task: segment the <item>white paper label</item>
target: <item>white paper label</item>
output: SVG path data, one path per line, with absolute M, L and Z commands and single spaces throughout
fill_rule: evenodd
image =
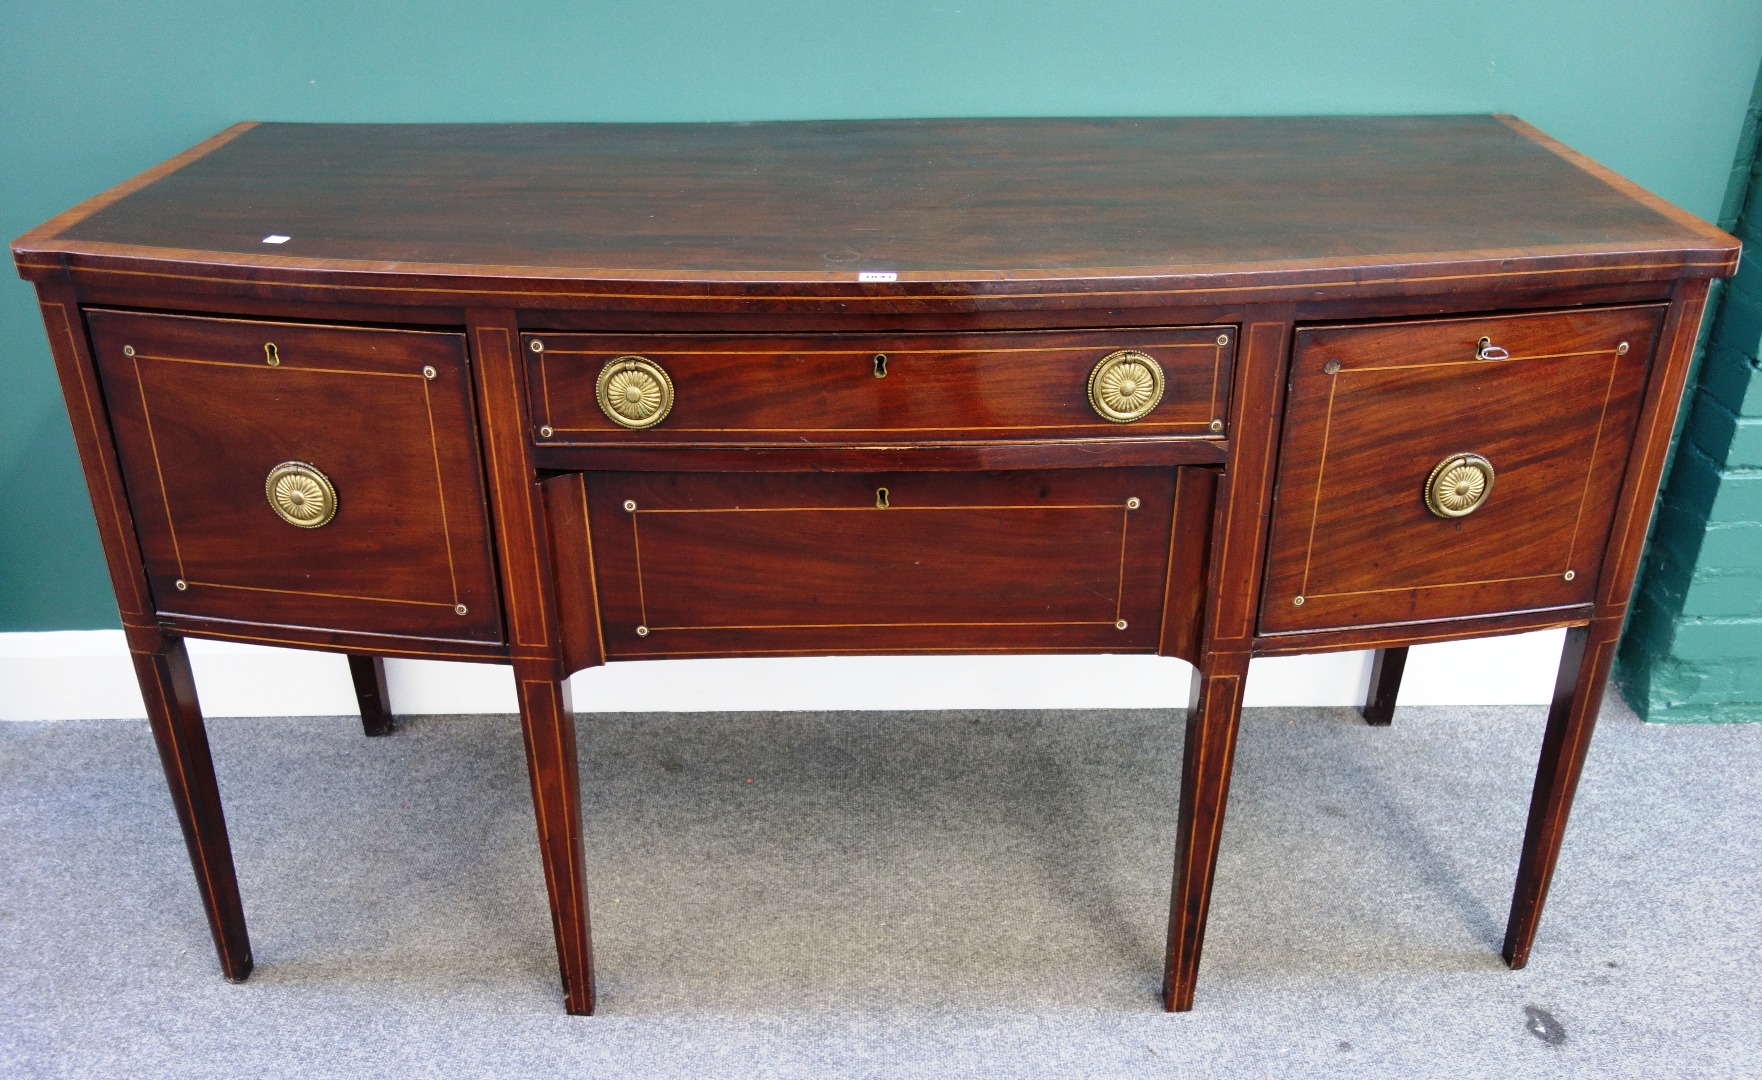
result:
M 262 243 L 267 244 L 274 244 L 278 245 L 288 242 L 291 238 L 290 236 L 278 234 L 273 234 L 263 238 Z
M 898 278 L 897 272 L 865 271 L 858 274 L 858 282 L 896 282 Z

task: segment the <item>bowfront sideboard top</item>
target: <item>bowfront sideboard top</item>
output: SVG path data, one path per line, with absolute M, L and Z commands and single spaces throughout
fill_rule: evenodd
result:
M 1736 253 L 1730 237 L 1628 183 L 1511 117 L 928 120 L 727 124 L 310 125 L 245 123 L 19 239 L 14 252 L 26 277 L 125 287 L 150 274 L 176 275 L 192 288 L 313 284 L 332 294 L 419 304 L 496 297 L 516 305 L 669 309 L 685 298 L 720 311 L 791 310 L 837 297 L 866 312 L 981 310 L 1050 301 L 1143 307 L 1172 300 L 1310 299 L 1459 291 L 1468 283 L 1655 279 L 1730 274 Z M 895 282 L 859 280 L 865 272 L 898 274 Z
M 512 664 L 568 1011 L 595 1006 L 570 675 L 600 663 L 685 657 L 1014 652 L 1149 653 L 1192 664 L 1163 1002 L 1191 1008 L 1249 657 L 1343 649 L 1378 649 L 1371 720 L 1388 723 L 1409 645 L 1553 627 L 1569 628 L 1543 746 L 1503 952 L 1514 968 L 1527 963 L 1634 580 L 1711 279 L 1736 270 L 1737 241 L 1510 117 L 912 120 L 673 125 L 239 125 L 15 240 L 17 269 L 36 285 L 136 669 L 224 973 L 243 980 L 254 965 L 203 722 L 182 641 L 188 635 L 347 652 L 369 735 L 392 730 L 379 657 L 410 656 Z

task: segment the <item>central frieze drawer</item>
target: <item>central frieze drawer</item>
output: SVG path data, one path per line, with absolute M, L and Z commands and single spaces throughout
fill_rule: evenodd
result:
M 535 437 L 544 446 L 639 441 L 745 444 L 839 442 L 875 438 L 928 442 L 1085 436 L 1223 437 L 1237 328 L 1216 326 L 1152 329 L 811 337 L 531 334 L 523 337 Z
M 1202 543 L 1207 521 L 1173 522 L 1174 469 L 1121 469 L 999 473 L 763 474 L 586 473 L 586 510 L 604 645 L 608 658 L 765 654 L 1031 651 L 1154 652 L 1158 645 L 1171 543 Z

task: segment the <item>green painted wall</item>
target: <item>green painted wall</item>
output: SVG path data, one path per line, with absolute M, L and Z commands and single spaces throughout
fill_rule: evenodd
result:
M 1718 213 L 1762 49 L 1762 5 L 1753 0 L 1496 0 L 1467 4 L 1457 0 L 1245 0 L 1166 3 L 937 0 L 933 2 L 511 3 L 306 0 L 280 4 L 185 2 L 8 4 L 0 23 L 0 232 L 9 237 L 240 119 L 324 121 L 713 120 L 958 115 L 1015 115 L 1513 112 L 1681 205 L 1710 218 Z M 116 625 L 94 528 L 30 291 L 16 280 L 0 290 L 0 632 Z
M 1746 243 L 1740 269 L 1714 302 L 1696 379 L 1655 524 L 1634 607 L 1619 653 L 1616 678 L 1625 696 L 1648 720 L 1669 722 L 1762 721 L 1762 156 L 1762 76 L 1759 72 L 1721 223 Z

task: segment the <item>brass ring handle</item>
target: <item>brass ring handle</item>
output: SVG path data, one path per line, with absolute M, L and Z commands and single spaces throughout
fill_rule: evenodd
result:
M 605 365 L 596 381 L 596 397 L 604 414 L 615 423 L 630 429 L 643 429 L 659 424 L 670 413 L 674 400 L 674 387 L 668 375 L 659 365 L 644 357 L 632 355 L 615 357 Z
M 1150 356 L 1140 350 L 1117 350 L 1102 358 L 1092 370 L 1087 381 L 1087 395 L 1093 410 L 1104 419 L 1117 423 L 1130 423 L 1147 415 L 1158 406 L 1164 391 L 1164 376 L 1160 365 Z
M 1424 502 L 1433 515 L 1446 519 L 1462 518 L 1480 508 L 1490 496 L 1495 476 L 1494 468 L 1486 458 L 1474 453 L 1458 453 L 1447 456 L 1433 468 L 1424 486 Z
M 282 520 L 297 527 L 310 529 L 325 526 L 335 517 L 338 504 L 336 490 L 330 479 L 310 464 L 297 461 L 287 461 L 272 467 L 265 481 L 265 491 L 270 507 Z

